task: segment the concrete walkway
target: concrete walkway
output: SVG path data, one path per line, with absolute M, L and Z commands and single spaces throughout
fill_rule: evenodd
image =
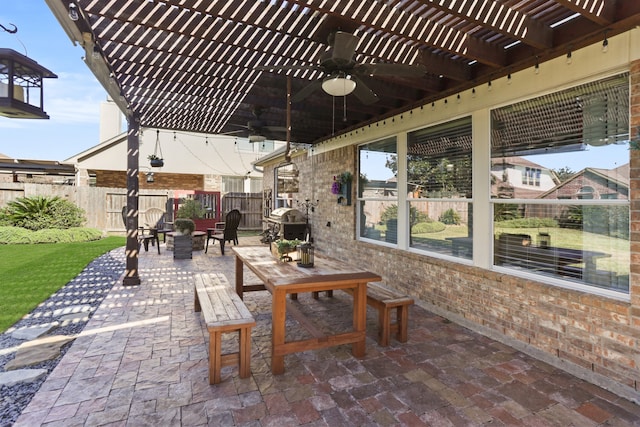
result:
M 499 343 L 472 332 L 414 305 L 410 313 L 409 342 L 401 345 L 395 341 L 386 349 L 377 345 L 375 338 L 375 312 L 369 310 L 367 354 L 362 360 L 353 357 L 348 346 L 286 356 L 286 374 L 274 377 L 270 371 L 270 294 L 264 291 L 245 294 L 245 301 L 258 322 L 252 333 L 252 377 L 240 380 L 237 367 L 223 367 L 221 384 L 210 386 L 208 380 L 207 334 L 200 314 L 193 311 L 193 272 L 222 271 L 233 284 L 234 266 L 233 251 L 222 257 L 217 246 L 207 254 L 195 251 L 193 260 L 174 260 L 163 244 L 161 256 L 151 248 L 140 256 L 140 274 L 143 284 L 138 287 L 115 286 L 17 421 L 15 426 L 206 426 L 399 426 L 502 426 L 640 426 L 640 407 Z M 301 295 L 297 303 L 302 311 L 314 314 L 318 327 L 334 328 L 350 323 L 350 297 L 338 291 L 333 299 L 314 300 L 308 295 Z M 292 319 L 290 336 L 305 334 Z M 257 238 L 240 238 L 240 245 L 258 244 Z M 223 345 L 233 349 L 237 341 L 229 334 Z

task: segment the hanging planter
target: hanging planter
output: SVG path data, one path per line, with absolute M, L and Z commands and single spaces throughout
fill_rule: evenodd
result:
M 160 167 L 164 166 L 164 162 L 162 158 L 158 158 L 157 156 L 153 155 L 149 155 L 148 158 L 150 161 L 150 166 L 153 167 Z
M 351 191 L 352 175 L 350 172 L 346 171 L 334 177 L 331 189 L 332 194 L 338 195 L 337 203 L 341 205 L 347 206 L 351 205 Z
M 154 153 L 148 156 L 148 158 L 150 161 L 150 166 L 153 167 L 162 167 L 164 166 L 164 162 L 161 149 L 159 137 L 159 130 L 157 130 L 156 142 L 155 144 Z

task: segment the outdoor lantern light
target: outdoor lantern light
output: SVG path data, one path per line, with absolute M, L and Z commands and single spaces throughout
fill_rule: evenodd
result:
M 310 242 L 304 242 L 297 246 L 297 253 L 298 259 L 297 264 L 298 266 L 308 268 L 313 267 L 314 263 L 314 248 Z
M 33 60 L 11 49 L 0 48 L 0 115 L 12 118 L 39 118 L 48 119 L 49 117 L 43 109 L 43 78 L 58 78 L 56 75 Z
M 342 72 L 337 73 L 339 74 L 334 74 L 327 77 L 323 80 L 322 85 L 322 89 L 328 94 L 334 96 L 345 96 L 351 93 L 355 90 L 356 85 L 355 81 L 350 78 L 352 77 Z

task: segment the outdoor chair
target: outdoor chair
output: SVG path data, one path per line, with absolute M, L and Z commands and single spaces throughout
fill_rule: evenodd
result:
M 146 229 L 143 227 L 138 227 L 138 251 L 140 250 L 140 246 L 144 244 L 145 251 L 148 251 L 149 242 L 151 241 L 153 245 L 157 247 L 158 254 L 160 254 L 160 245 L 158 231 L 156 228 L 150 228 Z M 127 207 L 123 205 L 122 212 L 122 216 L 125 229 L 127 228 Z
M 237 231 L 241 218 L 241 214 L 239 210 L 235 209 L 227 213 L 224 223 L 217 223 L 215 228 L 207 228 L 207 237 L 205 251 L 207 254 L 209 241 L 211 238 L 215 242 L 216 240 L 220 242 L 221 254 L 224 256 L 225 242 L 232 242 L 236 245 L 238 245 Z

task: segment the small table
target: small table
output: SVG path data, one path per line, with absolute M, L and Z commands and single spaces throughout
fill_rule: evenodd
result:
M 367 283 L 382 280 L 379 275 L 351 266 L 344 262 L 326 257 L 316 253 L 313 268 L 299 268 L 295 262 L 281 262 L 272 256 L 268 247 L 262 246 L 232 247 L 236 257 L 236 291 L 242 299 L 244 292 L 267 290 L 272 294 L 272 374 L 284 374 L 284 355 L 293 353 L 345 344 L 352 344 L 352 353 L 356 358 L 365 356 L 367 293 Z M 349 288 L 353 296 L 353 331 L 327 335 L 315 328 L 312 320 L 305 316 L 291 304 L 287 304 L 286 295 L 290 294 L 294 298 L 299 293 L 330 291 Z M 285 342 L 285 324 L 287 309 L 303 327 L 309 331 L 313 338 L 301 340 Z M 258 285 L 244 285 L 244 265 L 255 273 L 263 283 Z

